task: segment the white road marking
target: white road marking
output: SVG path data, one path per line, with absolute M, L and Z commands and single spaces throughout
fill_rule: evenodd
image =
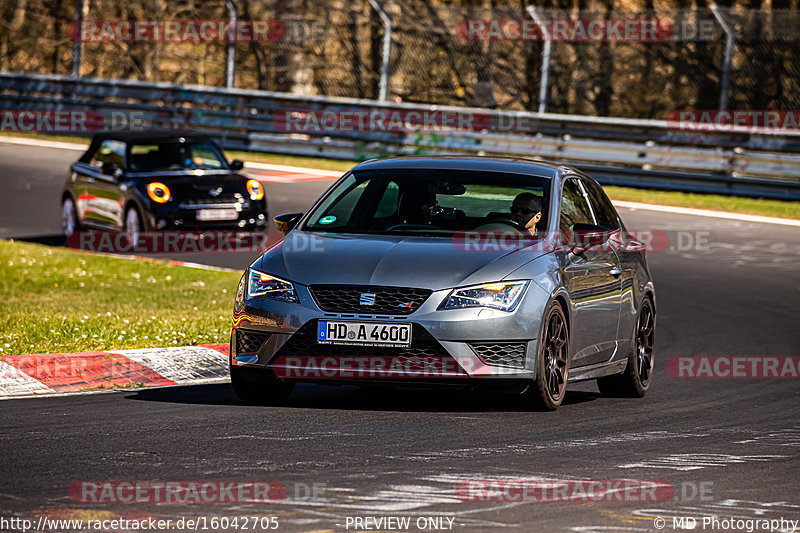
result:
M 53 390 L 42 383 L 13 366 L 0 360 L 0 397 L 7 396 L 33 395 L 54 392 Z
M 800 220 L 796 220 L 745 214 L 680 207 L 611 200 L 616 207 L 632 209 L 638 209 L 688 215 L 720 218 L 740 221 L 784 225 L 789 226 L 800 227 Z
M 262 183 L 291 183 L 311 181 L 332 181 L 337 178 L 326 176 L 296 173 L 288 174 L 283 173 L 277 174 L 265 174 L 251 173 L 250 176 Z
M 0 136 L 0 143 L 4 143 L 11 144 L 31 146 L 72 150 L 86 151 L 89 145 L 88 142 L 84 144 L 43 140 L 39 139 L 31 139 L 20 137 Z
M 255 162 L 245 162 L 245 170 L 249 169 L 266 170 L 286 172 L 318 176 L 325 176 L 335 178 L 339 178 L 345 173 L 343 172 L 292 166 Z
M 149 349 L 115 350 L 108 352 L 122 355 L 148 368 L 179 385 L 221 383 L 228 382 L 228 360 L 227 356 L 211 348 L 192 346 Z M 0 400 L 6 399 L 41 396 L 54 397 L 82 394 L 97 394 L 122 390 L 131 391 L 141 390 L 148 387 L 125 387 L 121 389 L 102 389 L 71 391 L 63 392 L 54 390 L 11 365 L 0 360 Z
M 217 379 L 228 375 L 228 358 L 221 353 L 211 348 L 186 346 L 188 347 L 179 347 L 144 349 L 116 350 L 112 352 L 120 354 L 136 362 L 177 383 L 196 383 L 200 380 Z
M 761 434 L 755 434 L 745 440 L 735 441 L 736 444 L 760 444 L 778 446 L 800 446 L 800 429 L 796 428 L 789 428 Z
M 787 457 L 783 455 L 743 455 L 721 454 L 688 454 L 676 454 L 644 461 L 619 465 L 620 468 L 646 468 L 650 469 L 659 468 L 676 470 L 681 471 L 689 471 L 702 469 L 708 467 L 724 467 L 730 464 L 737 464 L 749 462 L 764 462 Z

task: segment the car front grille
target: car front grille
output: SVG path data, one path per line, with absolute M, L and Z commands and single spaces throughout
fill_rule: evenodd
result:
M 263 344 L 266 342 L 270 335 L 269 333 L 252 331 L 241 329 L 236 329 L 236 354 L 241 355 L 256 354 Z
M 275 357 L 288 356 L 344 357 L 369 356 L 379 355 L 402 358 L 423 357 L 450 358 L 449 353 L 422 327 L 416 324 L 412 324 L 412 343 L 407 346 L 383 346 L 377 347 L 322 344 L 318 344 L 316 339 L 317 321 L 310 321 L 292 335 L 277 353 Z
M 238 194 L 222 194 L 216 197 L 212 197 L 188 198 L 182 202 L 181 206 L 185 207 L 221 204 L 235 204 L 242 203 L 242 195 Z
M 524 368 L 525 359 L 526 343 L 474 343 L 470 345 L 473 349 L 485 363 L 492 365 L 498 365 Z
M 401 315 L 407 315 L 415 312 L 431 294 L 432 290 L 415 288 L 376 286 L 338 285 L 310 285 L 310 291 L 317 305 L 324 311 L 337 312 Z

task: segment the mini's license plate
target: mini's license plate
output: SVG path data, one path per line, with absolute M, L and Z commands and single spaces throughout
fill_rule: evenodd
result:
M 198 221 L 210 221 L 233 220 L 239 219 L 239 212 L 235 209 L 232 208 L 228 209 L 201 209 L 197 211 L 196 216 Z
M 317 342 L 321 344 L 328 344 L 374 346 L 408 346 L 411 342 L 411 324 L 357 322 L 340 322 L 324 320 L 319 320 L 317 332 Z

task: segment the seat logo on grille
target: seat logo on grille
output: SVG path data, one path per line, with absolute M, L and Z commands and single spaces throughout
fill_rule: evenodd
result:
M 375 299 L 376 295 L 373 293 L 361 293 L 360 296 L 360 302 L 359 300 L 360 305 L 371 306 L 375 305 Z
M 218 187 L 208 191 L 209 193 L 212 197 L 216 197 L 220 195 L 221 194 L 223 190 L 222 187 Z

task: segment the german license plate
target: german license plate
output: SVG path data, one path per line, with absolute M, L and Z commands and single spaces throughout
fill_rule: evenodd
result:
M 228 209 L 201 209 L 197 211 L 196 216 L 198 221 L 211 221 L 234 220 L 238 219 L 240 213 L 235 209 L 232 208 Z
M 317 342 L 321 344 L 355 345 L 368 346 L 406 346 L 411 344 L 411 324 L 360 322 L 343 322 L 323 320 L 319 320 L 317 332 Z

